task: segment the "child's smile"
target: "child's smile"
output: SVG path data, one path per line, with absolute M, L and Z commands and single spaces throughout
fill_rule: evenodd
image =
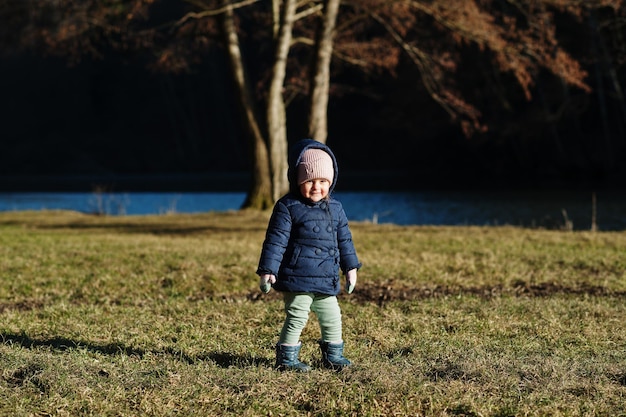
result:
M 320 201 L 328 195 L 330 186 L 330 182 L 325 179 L 315 179 L 304 182 L 300 186 L 300 191 L 303 197 L 315 203 Z

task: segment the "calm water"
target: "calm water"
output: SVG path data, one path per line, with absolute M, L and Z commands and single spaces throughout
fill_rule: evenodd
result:
M 523 192 L 430 191 L 426 192 L 336 192 L 333 196 L 341 201 L 350 220 L 405 225 L 509 225 L 529 227 L 561 228 L 568 220 L 576 230 L 590 229 L 592 216 L 592 192 L 578 192 L 533 191 Z M 89 213 L 105 213 L 111 215 L 128 215 L 184 213 L 237 210 L 244 201 L 245 193 L 210 192 L 204 193 L 158 193 L 132 192 L 128 193 L 0 193 L 0 211 L 65 209 Z M 596 218 L 599 230 L 626 230 L 626 193 L 618 191 L 596 192 Z

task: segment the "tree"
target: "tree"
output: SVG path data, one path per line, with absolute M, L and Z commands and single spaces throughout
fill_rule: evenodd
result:
M 224 0 L 224 12 L 222 16 L 222 25 L 227 47 L 229 59 L 234 78 L 234 82 L 238 89 L 242 110 L 252 143 L 253 155 L 253 183 L 243 207 L 252 207 L 261 209 L 270 207 L 272 200 L 272 189 L 268 151 L 264 136 L 261 131 L 258 115 L 254 98 L 252 97 L 250 83 L 246 68 L 243 63 L 238 34 L 235 26 L 233 6 Z
M 246 121 L 254 133 L 255 171 L 252 188 L 245 205 L 249 207 L 264 208 L 269 206 L 288 190 L 287 174 L 287 134 L 285 100 L 283 93 L 285 85 L 288 57 L 292 41 L 293 26 L 296 20 L 297 4 L 296 0 L 273 0 L 272 5 L 274 52 L 266 106 L 267 139 L 264 139 L 257 127 L 261 124 L 253 117 L 247 117 Z M 322 17 L 315 44 L 316 56 L 311 74 L 312 86 L 309 126 L 310 136 L 325 143 L 327 134 L 326 121 L 326 111 L 328 99 L 330 58 L 332 54 L 332 43 L 333 31 L 340 0 L 325 0 L 320 9 L 312 2 L 304 2 L 305 12 L 300 16 L 306 16 L 320 10 Z M 237 31 L 233 22 L 233 8 L 229 1 L 224 1 L 223 5 L 226 11 L 223 15 L 223 21 L 228 23 L 223 26 L 225 35 L 230 39 L 228 51 L 233 68 L 242 69 L 242 58 L 237 40 Z M 252 110 L 248 85 L 245 81 L 245 77 L 236 77 L 245 114 L 252 116 L 259 113 Z M 268 164 L 271 175 L 271 187 L 267 185 L 265 171 Z
M 293 29 L 296 20 L 317 14 L 321 14 L 320 28 L 314 42 L 316 55 L 311 74 L 312 94 L 309 126 L 310 136 L 325 142 L 327 133 L 326 122 L 326 111 L 328 99 L 330 58 L 332 54 L 332 38 L 340 0 L 325 0 L 318 5 L 315 1 L 301 2 L 299 15 L 297 0 L 273 0 L 271 12 L 272 44 L 274 45 L 266 97 L 264 101 L 266 110 L 264 120 L 252 95 L 249 73 L 244 63 L 239 33 L 243 29 L 236 26 L 235 5 L 232 1 L 222 0 L 219 8 L 205 8 L 210 5 L 205 2 L 203 11 L 191 11 L 179 20 L 178 26 L 183 26 L 192 20 L 204 19 L 212 15 L 219 16 L 230 62 L 238 92 L 245 123 L 252 139 L 254 172 L 252 187 L 243 206 L 263 209 L 269 207 L 283 194 L 288 190 L 287 171 L 287 126 L 284 91 L 289 54 L 292 45 Z M 238 7 L 254 3 L 254 1 L 237 3 Z M 265 135 L 262 126 L 267 126 Z M 269 22 L 267 18 L 261 21 Z
M 376 33 L 374 26 L 382 27 L 387 34 L 377 37 L 387 51 L 395 51 L 387 62 L 381 59 L 377 61 L 390 68 L 397 67 L 400 55 L 399 50 L 412 61 L 420 73 L 423 82 L 433 99 L 438 103 L 454 118 L 459 120 L 466 133 L 482 128 L 479 109 L 468 103 L 455 83 L 455 72 L 462 65 L 467 50 L 473 50 L 472 59 L 483 59 L 491 61 L 495 69 L 503 73 L 512 75 L 527 98 L 531 97 L 535 79 L 542 69 L 549 71 L 568 84 L 589 92 L 585 72 L 578 61 L 562 46 L 558 38 L 556 17 L 566 14 L 579 19 L 598 8 L 620 10 L 622 1 L 599 0 L 584 2 L 563 0 L 479 1 L 446 0 L 424 1 L 400 0 L 391 1 L 373 0 L 350 2 L 354 10 L 362 12 L 367 32 Z M 341 40 L 337 42 L 337 50 L 342 50 Z
M 278 6 L 274 6 L 274 10 L 279 9 L 283 11 L 279 14 L 278 31 L 275 39 L 274 56 L 271 74 L 271 79 L 268 94 L 267 105 L 268 143 L 270 158 L 270 165 L 272 173 L 272 200 L 275 201 L 288 190 L 287 173 L 287 138 L 285 105 L 283 95 L 284 82 L 286 75 L 286 67 L 292 36 L 292 30 L 295 17 L 297 4 L 296 0 L 285 0 L 281 2 L 274 0 L 274 4 L 283 3 Z
M 100 57 L 107 48 L 125 51 L 147 51 L 154 56 L 152 68 L 168 71 L 183 71 L 192 66 L 202 50 L 219 46 L 224 48 L 232 70 L 233 83 L 237 88 L 242 116 L 250 139 L 255 178 L 245 205 L 266 209 L 286 190 L 287 106 L 296 95 L 309 97 L 308 130 L 310 137 L 325 142 L 327 135 L 327 109 L 329 96 L 342 88 L 329 82 L 333 76 L 355 68 L 371 74 L 394 73 L 409 63 L 414 66 L 429 95 L 468 136 L 488 130 L 479 106 L 471 103 L 472 94 L 459 80 L 474 60 L 485 64 L 481 66 L 503 75 L 505 80 L 500 87 L 503 106 L 511 93 L 531 99 L 538 77 L 548 72 L 563 83 L 590 92 L 586 70 L 564 46 L 560 34 L 559 20 L 566 18 L 582 24 L 592 13 L 599 11 L 610 14 L 624 13 L 622 0 L 395 0 L 274 0 L 270 3 L 257 0 L 186 0 L 167 2 L 155 0 L 107 1 L 30 0 L 33 6 L 14 14 L 19 21 L 28 21 L 22 37 L 31 45 L 79 59 L 85 53 Z
M 556 18 L 566 14 L 580 20 L 598 9 L 620 11 L 622 0 L 596 0 L 585 2 L 570 0 L 496 0 L 486 1 L 445 0 L 425 1 L 403 0 L 301 1 L 298 8 L 292 0 L 273 0 L 272 5 L 274 52 L 266 102 L 267 139 L 255 141 L 255 150 L 267 145 L 271 175 L 272 202 L 286 190 L 286 120 L 285 107 L 286 91 L 297 91 L 309 96 L 308 131 L 310 137 L 325 142 L 327 135 L 327 110 L 331 77 L 330 64 L 333 57 L 340 71 L 342 65 L 357 66 L 366 71 L 395 71 L 406 56 L 415 66 L 430 96 L 458 123 L 467 136 L 487 130 L 479 108 L 467 101 L 466 95 L 456 84 L 456 72 L 468 50 L 472 52 L 472 56 L 491 61 L 495 70 L 512 76 L 526 99 L 531 99 L 535 81 L 543 69 L 547 70 L 565 83 L 588 92 L 587 74 L 578 61 L 562 47 L 557 34 Z M 259 19 L 256 26 L 239 25 L 239 32 L 253 31 L 268 20 Z M 290 46 L 293 37 L 293 45 L 313 46 L 306 54 L 299 50 L 294 52 Z M 254 164 L 263 164 L 264 152 L 258 152 Z M 297 76 L 287 81 L 288 63 L 292 64 L 291 71 Z M 316 25 L 311 25 L 311 17 L 315 18 Z M 262 178 L 255 176 L 257 183 Z
M 334 34 L 339 10 L 340 0 L 329 0 L 324 3 L 323 15 L 316 38 L 316 45 L 315 54 L 312 67 L 311 86 L 310 90 L 308 127 L 309 137 L 319 141 L 325 143 L 328 135 L 327 121 L 327 117 L 330 83 L 330 66 L 333 53 Z
M 76 3 L 67 1 L 55 2 L 37 0 L 39 7 L 31 11 L 30 26 L 25 32 L 24 40 L 30 47 L 68 56 L 72 61 L 80 60 L 82 55 L 89 54 L 99 57 L 106 48 L 114 48 L 120 50 L 138 50 L 152 48 L 157 54 L 152 68 L 173 72 L 184 70 L 190 65 L 197 45 L 217 42 L 221 37 L 231 65 L 233 80 L 238 92 L 244 122 L 250 137 L 254 165 L 253 181 L 245 206 L 263 209 L 271 206 L 276 199 L 287 190 L 287 140 L 285 107 L 283 92 L 288 56 L 291 44 L 293 23 L 296 18 L 297 1 L 293 0 L 273 0 L 272 40 L 274 51 L 265 100 L 257 100 L 243 54 L 235 10 L 259 2 L 255 0 L 236 2 L 224 0 L 199 2 L 185 1 L 189 6 L 179 18 L 161 23 L 147 20 L 155 2 L 151 0 L 137 0 L 125 3 L 114 1 L 104 2 L 88 1 Z M 258 107 L 264 104 L 266 109 L 264 118 Z M 191 38 L 191 46 L 180 46 Z M 305 8 L 311 5 L 304 3 Z

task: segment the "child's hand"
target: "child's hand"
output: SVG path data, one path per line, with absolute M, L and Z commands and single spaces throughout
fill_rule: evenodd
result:
M 357 280 L 357 269 L 352 269 L 347 272 L 346 277 L 346 290 L 348 294 L 352 293 L 355 287 Z
M 276 280 L 275 276 L 272 274 L 264 274 L 260 276 L 260 278 L 259 287 L 263 293 L 269 293 L 269 292 L 271 288 L 271 284 L 275 284 Z

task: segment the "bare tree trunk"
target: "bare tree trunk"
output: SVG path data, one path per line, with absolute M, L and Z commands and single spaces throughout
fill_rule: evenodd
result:
M 312 86 L 311 85 L 310 104 L 308 126 L 309 137 L 325 144 L 328 135 L 327 120 L 330 78 L 330 64 L 332 56 L 333 46 L 333 40 L 340 0 L 325 0 L 322 21 L 317 34 L 316 43 L 316 54 L 311 76 Z
M 594 71 L 597 85 L 595 89 L 598 97 L 599 110 L 601 119 L 602 132 L 604 137 L 605 147 L 604 151 L 606 164 L 609 171 L 613 166 L 613 152 L 611 138 L 611 131 L 608 113 L 608 101 L 606 97 L 606 89 L 604 81 L 603 58 L 601 54 L 598 51 L 597 39 L 594 45 L 598 59 L 595 60 L 594 67 Z M 594 28 L 597 33 L 597 28 Z
M 617 112 L 621 112 L 623 117 L 622 121 L 626 120 L 626 105 L 623 92 L 617 72 L 610 53 L 609 52 L 604 38 L 596 20 L 592 16 L 591 24 L 596 36 L 594 44 L 598 50 L 598 56 L 596 66 L 596 76 L 599 84 L 598 91 L 599 97 L 601 93 L 600 89 L 603 87 L 603 77 L 606 77 L 609 85 L 613 91 L 609 90 L 614 102 L 617 107 Z M 612 142 L 610 132 L 610 128 L 607 114 L 608 110 L 606 105 L 601 105 L 603 123 L 606 139 L 606 151 L 609 168 L 612 168 L 614 163 Z M 624 131 L 624 123 L 618 123 L 614 124 L 617 131 L 614 136 L 623 140 L 625 138 Z M 602 93 L 601 99 L 606 100 L 605 95 Z M 602 74 L 597 68 L 602 68 Z
M 287 58 L 291 44 L 293 24 L 297 5 L 295 0 L 284 0 L 282 12 L 280 16 L 280 24 L 276 46 L 271 82 L 268 95 L 267 112 L 268 132 L 270 155 L 270 163 L 272 179 L 272 198 L 277 201 L 284 193 L 288 191 L 289 185 L 287 177 L 287 144 L 286 113 L 283 95 L 283 90 L 286 71 Z
M 235 83 L 239 93 L 239 97 L 244 116 L 244 121 L 250 134 L 253 160 L 253 172 L 251 188 L 242 208 L 266 209 L 272 206 L 274 201 L 272 197 L 270 177 L 270 168 L 267 147 L 258 122 L 256 108 L 249 85 L 248 79 L 242 59 L 239 41 L 234 21 L 234 15 L 232 6 L 228 0 L 223 0 L 225 11 L 222 15 L 222 28 L 226 39 L 227 49 Z

